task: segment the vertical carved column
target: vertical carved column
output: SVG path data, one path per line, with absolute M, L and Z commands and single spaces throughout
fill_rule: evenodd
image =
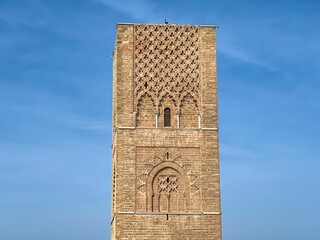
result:
M 159 118 L 159 112 L 157 112 L 155 113 L 156 119 L 156 128 L 158 128 Z
M 137 114 L 138 114 L 135 110 L 134 115 L 134 126 L 137 127 Z

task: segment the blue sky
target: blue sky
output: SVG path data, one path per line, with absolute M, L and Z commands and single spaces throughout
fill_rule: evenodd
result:
M 223 228 L 224 240 L 315 240 L 320 239 L 319 222 L 320 183 L 319 178 L 320 90 L 320 2 L 315 0 L 297 1 L 187 1 L 165 1 L 54 0 L 0 0 L 0 221 L 0 239 L 9 240 L 65 240 L 96 240 L 109 239 L 111 175 L 111 118 L 112 54 L 115 38 L 115 27 L 117 22 L 149 23 L 163 23 L 165 12 L 170 23 L 220 25 L 217 34 L 219 97 L 219 117 L 221 156 L 221 173 Z

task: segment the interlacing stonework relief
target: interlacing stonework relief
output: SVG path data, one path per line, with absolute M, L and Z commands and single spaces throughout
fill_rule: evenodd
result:
M 179 155 L 173 155 L 170 151 L 166 151 L 159 154 L 153 155 L 146 160 L 137 178 L 137 186 L 138 194 L 144 196 L 145 200 L 145 209 L 152 212 L 159 211 L 186 211 L 190 210 L 190 206 L 192 199 L 192 197 L 200 193 L 200 189 L 198 186 L 198 177 L 192 170 L 192 166 L 188 163 L 191 160 Z
M 185 98 L 191 98 L 199 112 L 199 52 L 198 41 L 199 39 L 197 26 L 161 25 L 135 25 L 134 30 L 134 69 L 135 91 L 135 101 L 136 111 L 139 112 L 139 104 L 144 96 L 148 96 L 151 100 L 157 113 L 163 99 L 169 97 L 173 102 L 178 111 Z
M 158 180 L 158 192 L 160 193 L 164 193 L 168 195 L 172 194 L 170 193 L 178 192 L 178 177 L 175 175 L 159 175 Z

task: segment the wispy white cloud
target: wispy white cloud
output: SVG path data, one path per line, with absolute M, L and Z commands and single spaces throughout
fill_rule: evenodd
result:
M 235 159 L 244 158 L 252 158 L 257 156 L 255 152 L 251 149 L 249 149 L 239 145 L 233 145 L 224 143 L 220 143 L 220 149 L 222 158 L 223 156 L 230 157 L 234 157 Z
M 74 113 L 59 111 L 56 109 L 53 111 L 41 107 L 37 109 L 33 109 L 33 114 L 36 115 L 41 118 L 56 122 L 60 125 L 60 124 L 66 126 L 67 128 L 71 128 L 83 130 L 97 131 L 106 132 L 110 130 L 111 128 L 111 123 L 106 120 L 100 120 L 93 118 L 89 118 L 85 116 L 80 116 L 75 113 Z
M 279 68 L 271 64 L 259 59 L 256 57 L 243 50 L 226 43 L 222 42 L 223 43 L 219 43 L 219 48 L 218 48 L 221 53 L 233 58 L 235 58 L 244 62 L 259 66 L 264 67 L 270 70 L 274 71 L 278 71 L 280 69 Z
M 84 130 L 88 130 L 105 131 L 105 132 L 110 130 L 111 127 L 110 126 L 111 124 L 106 121 L 103 121 L 91 120 L 78 117 L 67 117 L 63 118 L 56 118 L 57 121 L 62 122 L 68 125 L 68 126 L 72 126 L 72 127 Z
M 159 11 L 159 9 L 156 5 L 155 3 L 149 1 L 139 0 L 134 1 L 128 0 L 117 1 L 111 0 L 94 0 L 94 1 L 102 3 L 109 7 L 121 12 L 127 14 L 136 19 L 143 22 L 157 22 L 161 19 L 162 21 L 164 14 L 164 10 L 163 12 Z
M 7 90 L 0 97 L 0 102 L 1 102 L 7 105 L 11 104 L 10 110 L 10 114 L 14 116 L 23 116 L 27 118 L 33 119 L 34 122 L 54 122 L 54 125 L 65 126 L 63 127 L 83 130 L 107 132 L 111 130 L 111 123 L 98 117 L 92 117 L 87 113 L 80 114 L 72 110 L 73 106 L 73 102 L 69 103 L 62 98 L 58 96 L 30 89 L 29 91 L 23 91 L 23 89 L 10 89 L 3 84 L 0 86 Z M 6 117 L 2 115 L 2 119 Z
M 15 8 L 2 6 L 0 9 L 0 20 L 4 21 L 6 24 L 11 25 L 22 25 L 27 26 L 33 28 L 44 27 L 46 24 L 46 10 L 43 4 L 39 1 L 34 1 L 26 3 L 22 4 L 25 6 L 20 6 Z M 27 8 L 29 11 L 24 10 Z

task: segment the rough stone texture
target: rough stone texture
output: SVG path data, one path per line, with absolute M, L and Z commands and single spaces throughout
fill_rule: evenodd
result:
M 151 239 L 162 240 L 185 240 L 189 239 L 196 240 L 221 239 L 220 228 L 219 229 L 220 221 L 220 216 L 200 215 L 138 215 L 140 214 L 132 215 L 118 215 L 117 222 L 117 229 L 119 229 L 116 234 L 116 239 L 133 239 L 140 240 L 142 239 L 147 240 Z
M 112 239 L 221 239 L 220 173 L 219 163 L 216 66 L 215 26 L 135 24 L 118 24 L 116 44 L 114 54 L 113 85 L 113 158 Z M 164 108 L 170 108 L 171 126 L 164 127 Z

